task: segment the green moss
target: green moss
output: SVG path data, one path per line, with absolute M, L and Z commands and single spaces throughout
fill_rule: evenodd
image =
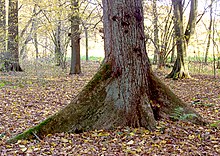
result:
M 37 135 L 40 139 L 44 135 L 49 134 L 55 132 L 57 132 L 69 130 L 69 125 L 75 124 L 79 122 L 80 121 L 84 121 L 84 124 L 80 125 L 76 125 L 76 131 L 78 130 L 83 131 L 88 129 L 93 126 L 93 123 L 98 119 L 100 115 L 97 111 L 97 107 L 99 108 L 102 106 L 106 93 L 101 83 L 104 82 L 110 78 L 111 78 L 112 73 L 111 64 L 106 63 L 102 65 L 98 72 L 96 73 L 92 79 L 83 90 L 80 94 L 82 96 L 79 96 L 81 100 L 78 101 L 82 104 L 78 105 L 77 104 L 77 109 L 72 115 L 71 111 L 73 110 L 72 105 L 70 105 L 65 109 L 58 113 L 59 115 L 55 115 L 48 118 L 36 126 L 27 130 L 24 132 L 16 136 L 9 140 L 8 139 L 8 143 L 14 143 L 18 141 L 18 140 L 35 138 Z M 68 116 L 62 117 L 63 113 L 70 115 L 67 117 Z M 90 96 L 86 96 L 89 94 L 92 93 Z M 92 118 L 91 119 L 92 116 L 97 116 Z M 56 124 L 59 123 L 59 125 Z M 95 92 L 92 91 L 94 90 Z
M 46 125 L 47 123 L 51 121 L 52 118 L 50 117 L 40 123 L 36 126 L 27 130 L 20 134 L 19 134 L 16 136 L 8 140 L 7 143 L 14 143 L 18 141 L 19 140 L 28 139 L 32 139 L 34 137 L 33 134 L 34 133 L 37 135 L 39 135 L 40 130 L 41 132 L 42 127 Z
M 102 65 L 99 71 L 95 74 L 90 82 L 86 85 L 85 89 L 91 90 L 92 89 L 99 83 L 102 81 L 104 81 L 111 77 L 112 72 L 111 65 L 110 63 L 106 63 Z

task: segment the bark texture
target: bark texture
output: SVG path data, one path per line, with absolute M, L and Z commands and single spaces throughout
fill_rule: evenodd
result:
M 19 41 L 18 32 L 18 0 L 9 0 L 9 4 L 8 21 L 8 55 L 7 55 L 8 57 L 5 63 L 5 67 L 7 71 L 11 70 L 16 71 L 22 71 L 22 70 L 19 63 L 19 54 L 18 39 Z
M 154 53 L 153 64 L 157 64 L 159 52 L 159 34 L 158 19 L 157 4 L 157 0 L 153 0 L 152 4 L 153 10 L 153 18 L 154 34 L 154 44 L 155 48 Z
M 112 129 L 120 126 L 143 127 L 152 130 L 154 130 L 156 126 L 156 121 L 160 118 L 168 118 L 174 113 L 176 108 L 181 108 L 181 114 L 194 114 L 192 118 L 186 118 L 189 120 L 198 124 L 202 124 L 204 123 L 200 115 L 196 113 L 193 109 L 183 102 L 166 86 L 154 75 L 151 69 L 145 46 L 143 19 L 142 0 L 103 0 L 104 13 L 104 26 L 109 28 L 105 34 L 105 49 L 107 55 L 102 65 L 91 81 L 85 87 L 73 101 L 64 108 L 35 127 L 11 139 L 10 142 L 14 142 L 19 139 L 31 138 L 37 135 L 40 138 L 48 134 L 59 132 L 80 132 L 97 129 Z
M 211 41 L 211 36 L 212 32 L 211 34 L 212 30 L 213 18 L 213 4 L 214 0 L 211 0 L 210 9 L 210 19 L 208 28 L 207 33 L 208 31 L 208 38 L 205 54 L 205 60 L 204 61 L 206 65 L 208 62 L 208 57 L 209 49 Z
M 5 36 L 6 32 L 6 28 L 5 30 L 6 26 L 6 15 L 5 4 L 5 0 L 0 0 L 0 53 L 5 52 L 6 50 L 6 40 L 5 42 L 6 38 L 6 34 Z
M 71 18 L 71 65 L 70 74 L 80 74 L 81 72 L 80 54 L 80 33 L 79 24 L 80 20 L 79 15 L 79 1 L 77 0 L 72 0 L 73 14 Z

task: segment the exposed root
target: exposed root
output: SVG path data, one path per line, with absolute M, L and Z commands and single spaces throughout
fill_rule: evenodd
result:
M 154 130 L 156 126 L 156 119 L 160 117 L 166 118 L 172 116 L 175 112 L 176 108 L 181 108 L 182 115 L 187 114 L 195 114 L 188 120 L 194 123 L 201 124 L 205 124 L 200 115 L 196 113 L 193 109 L 183 102 L 165 85 L 155 76 L 150 71 L 148 79 L 149 86 L 148 92 L 141 95 L 137 95 L 132 98 L 134 104 L 130 105 L 130 108 L 124 105 L 123 93 L 117 83 L 119 78 L 115 78 L 112 76 L 111 67 L 109 64 L 104 64 L 93 78 L 74 100 L 64 108 L 38 125 L 11 139 L 7 142 L 15 142 L 21 139 L 29 139 L 36 138 L 39 140 L 48 134 L 63 132 L 67 132 L 80 133 L 80 132 L 98 129 L 112 129 L 120 126 L 143 127 L 150 130 Z

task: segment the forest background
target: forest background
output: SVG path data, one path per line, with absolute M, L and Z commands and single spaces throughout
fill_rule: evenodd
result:
M 175 81 L 165 78 L 173 67 L 177 54 L 175 42 L 172 2 L 167 0 L 156 1 L 156 0 L 143 1 L 145 18 L 145 30 L 146 48 L 155 72 L 183 101 L 189 103 L 206 119 L 210 121 L 208 128 L 180 121 L 187 117 L 179 115 L 178 109 L 172 118 L 181 120 L 177 122 L 163 120 L 158 123 L 156 132 L 151 132 L 144 129 L 127 128 L 108 131 L 103 130 L 87 132 L 80 134 L 68 134 L 64 133 L 46 136 L 45 140 L 38 137 L 35 141 L 19 140 L 14 144 L 10 145 L 5 144 L 6 140 L 19 133 L 35 125 L 67 104 L 78 94 L 98 69 L 105 54 L 104 49 L 102 16 L 102 3 L 98 0 L 69 1 L 65 0 L 41 0 L 20 1 L 12 0 L 7 1 L 1 0 L 1 9 L 5 6 L 5 16 L 1 14 L 1 21 L 7 21 L 1 23 L 1 41 L 0 62 L 2 68 L 0 74 L 0 95 L 1 106 L 0 111 L 1 115 L 0 124 L 0 151 L 2 155 L 19 154 L 43 154 L 48 155 L 57 154 L 61 155 L 68 151 L 71 154 L 88 154 L 92 155 L 103 154 L 146 154 L 160 154 L 169 153 L 187 155 L 196 155 L 200 154 L 213 155 L 219 155 L 219 133 L 220 113 L 219 108 L 220 100 L 219 91 L 220 57 L 219 46 L 220 38 L 219 15 L 219 0 L 205 0 L 199 1 L 198 12 L 195 33 L 191 38 L 187 50 L 187 58 L 189 71 L 193 79 L 182 79 Z M 78 63 L 73 61 L 73 41 L 76 35 L 80 42 L 80 62 L 82 69 L 77 73 L 72 72 L 71 63 Z M 183 1 L 184 5 L 184 26 L 187 25 L 190 9 L 190 1 Z M 17 26 L 18 32 L 13 40 L 14 43 L 10 43 L 10 26 Z M 9 13 L 11 8 L 18 12 L 18 23 L 10 24 L 10 18 L 17 14 Z M 24 72 L 15 72 L 17 68 L 13 68 L 13 62 L 17 62 Z M 18 44 L 15 49 L 10 52 L 10 45 Z M 78 31 L 73 31 L 74 23 L 78 24 Z M 8 52 L 14 56 L 15 60 L 9 60 Z M 9 5 L 18 3 L 17 8 Z M 7 66 L 8 60 L 12 65 Z

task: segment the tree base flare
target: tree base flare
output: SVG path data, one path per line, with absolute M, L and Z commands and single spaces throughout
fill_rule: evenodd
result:
M 8 61 L 5 61 L 4 63 L 4 67 L 0 70 L 8 72 L 10 71 L 23 72 L 22 68 L 20 67 L 19 63 L 16 62 L 12 63 Z
M 112 73 L 111 64 L 108 63 L 103 65 L 93 78 L 84 88 L 74 100 L 64 108 L 38 125 L 16 136 L 7 142 L 13 143 L 21 139 L 31 139 L 37 136 L 40 139 L 49 134 L 63 132 L 80 133 L 80 132 L 98 129 L 113 129 L 117 127 L 123 127 L 127 126 L 134 127 L 143 127 L 150 130 L 154 130 L 156 126 L 156 119 L 174 116 L 176 109 L 181 107 L 181 114 L 195 114 L 186 120 L 188 120 L 198 124 L 203 124 L 205 123 L 201 117 L 193 109 L 183 102 L 150 71 L 148 79 L 149 85 L 149 92 L 143 94 L 133 98 L 133 99 L 137 99 L 135 105 L 128 108 L 123 104 L 123 97 L 118 95 L 122 93 L 121 92 L 118 82 L 121 77 L 114 77 Z
M 174 66 L 170 74 L 167 75 L 166 78 L 171 78 L 175 80 L 186 78 L 191 78 L 191 77 L 188 71 L 184 66 L 179 64 L 180 63 L 175 62 Z

